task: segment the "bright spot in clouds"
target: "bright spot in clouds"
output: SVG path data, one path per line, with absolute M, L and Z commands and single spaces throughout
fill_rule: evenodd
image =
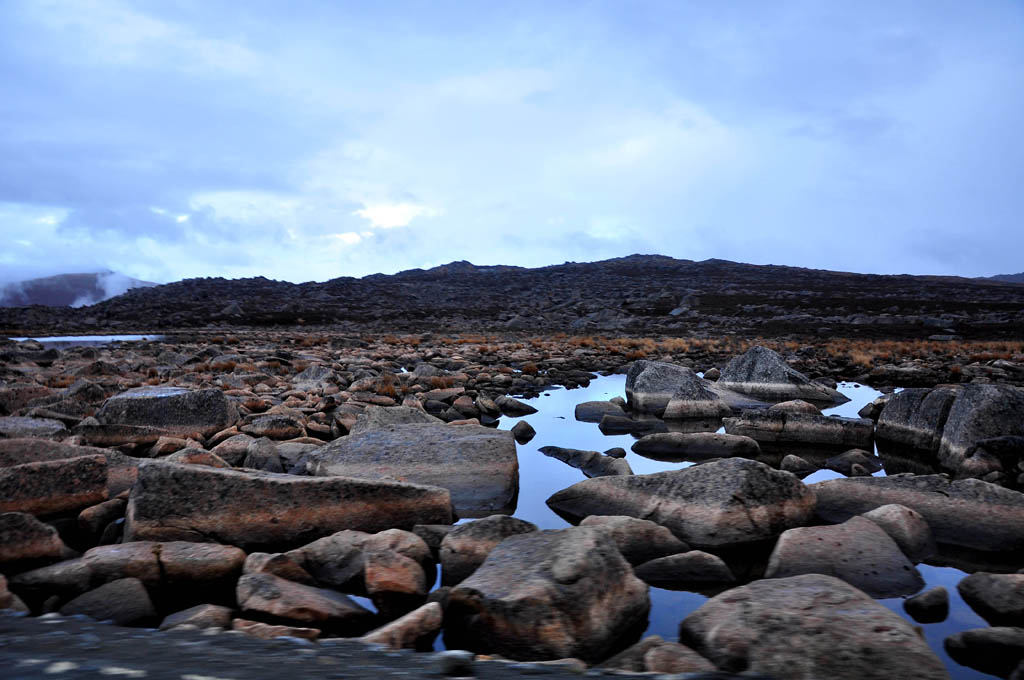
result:
M 370 221 L 372 226 L 378 228 L 391 228 L 407 226 L 412 220 L 418 217 L 436 217 L 440 215 L 440 211 L 424 206 L 407 203 L 388 204 L 379 203 L 369 205 L 352 213 Z

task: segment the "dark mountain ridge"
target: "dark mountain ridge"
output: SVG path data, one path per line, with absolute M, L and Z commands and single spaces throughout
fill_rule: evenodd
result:
M 537 268 L 482 266 L 460 261 L 429 269 L 298 284 L 257 277 L 244 279 L 202 278 L 131 290 L 120 296 L 83 309 L 27 307 L 0 310 L 0 332 L 155 330 L 301 325 L 369 331 L 540 332 L 696 335 L 722 334 L 911 337 L 954 334 L 973 337 L 1024 337 L 1024 288 L 1016 284 L 954 277 L 861 274 L 775 265 L 753 265 L 715 259 L 698 262 L 657 255 L 633 255 L 592 263 L 568 263 Z
M 64 274 L 9 283 L 0 288 L 0 306 L 9 307 L 17 307 L 33 305 L 79 307 L 92 305 L 120 294 L 132 288 L 154 286 L 158 284 L 132 278 L 112 271 Z

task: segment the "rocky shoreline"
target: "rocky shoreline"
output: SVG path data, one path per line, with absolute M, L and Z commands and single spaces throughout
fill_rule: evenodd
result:
M 239 631 L 231 635 L 330 641 L 357 638 L 373 648 L 424 649 L 440 633 L 448 646 L 532 664 L 551 672 L 593 669 L 669 673 L 752 673 L 767 677 L 948 677 L 948 671 L 907 622 L 872 598 L 909 596 L 906 609 L 921 622 L 941 611 L 943 594 L 922 590 L 918 562 L 984 564 L 959 586 L 964 599 L 992 626 L 951 637 L 945 647 L 954 660 L 1003 677 L 1020 677 L 1024 613 L 1024 538 L 1024 355 L 1018 341 L 887 343 L 865 361 L 863 346 L 830 339 L 806 343 L 725 339 L 396 335 L 251 331 L 238 327 L 227 334 L 195 333 L 154 341 L 54 350 L 33 341 L 0 344 L 0 605 L 52 618 L 85 615 L 131 626 Z M 520 484 L 516 446 L 531 432 L 501 429 L 501 418 L 530 411 L 520 399 L 552 385 L 583 386 L 599 372 L 626 373 L 626 399 L 579 404 L 577 419 L 637 437 L 634 454 L 697 464 L 669 472 L 634 476 L 625 451 L 544 450 L 589 478 L 552 495 L 547 505 L 577 527 L 548 531 L 512 517 Z M 679 642 L 639 637 L 649 608 L 648 585 L 681 584 L 720 592 L 679 624 Z M 835 389 L 837 379 L 863 379 L 887 393 L 855 418 L 824 417 L 818 407 L 844 399 Z M 800 479 L 824 466 L 845 478 L 805 485 Z M 764 565 L 738 569 L 736 554 L 764 553 Z

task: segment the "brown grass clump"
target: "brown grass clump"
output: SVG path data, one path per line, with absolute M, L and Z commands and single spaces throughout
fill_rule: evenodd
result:
M 433 389 L 440 389 L 452 387 L 456 380 L 450 376 L 432 376 L 428 378 L 428 385 Z
M 537 364 L 533 362 L 525 362 L 522 367 L 522 373 L 530 375 L 535 375 L 539 373 L 539 368 Z
M 233 372 L 238 365 L 236 361 L 230 361 L 216 362 L 209 364 L 209 370 L 216 373 Z
M 645 359 L 648 355 L 646 352 L 640 349 L 636 349 L 630 351 L 625 354 L 625 358 L 630 361 Z
M 75 381 L 75 377 L 70 375 L 55 375 L 49 377 L 46 382 L 46 385 L 51 388 L 58 388 L 62 389 L 71 386 Z
M 395 377 L 389 374 L 379 376 L 374 384 L 372 389 L 376 394 L 389 397 L 395 400 L 398 396 L 395 381 Z

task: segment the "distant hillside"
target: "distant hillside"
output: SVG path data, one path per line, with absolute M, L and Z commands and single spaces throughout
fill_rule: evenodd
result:
M 132 278 L 115 272 L 108 271 L 104 272 L 65 274 L 5 284 L 0 290 L 0 307 L 16 307 L 34 305 L 80 307 L 92 305 L 122 294 L 132 288 L 151 287 L 157 284 Z
M 1024 283 L 1024 272 L 1020 272 L 1022 273 L 998 275 L 987 277 L 990 280 L 1013 283 Z

